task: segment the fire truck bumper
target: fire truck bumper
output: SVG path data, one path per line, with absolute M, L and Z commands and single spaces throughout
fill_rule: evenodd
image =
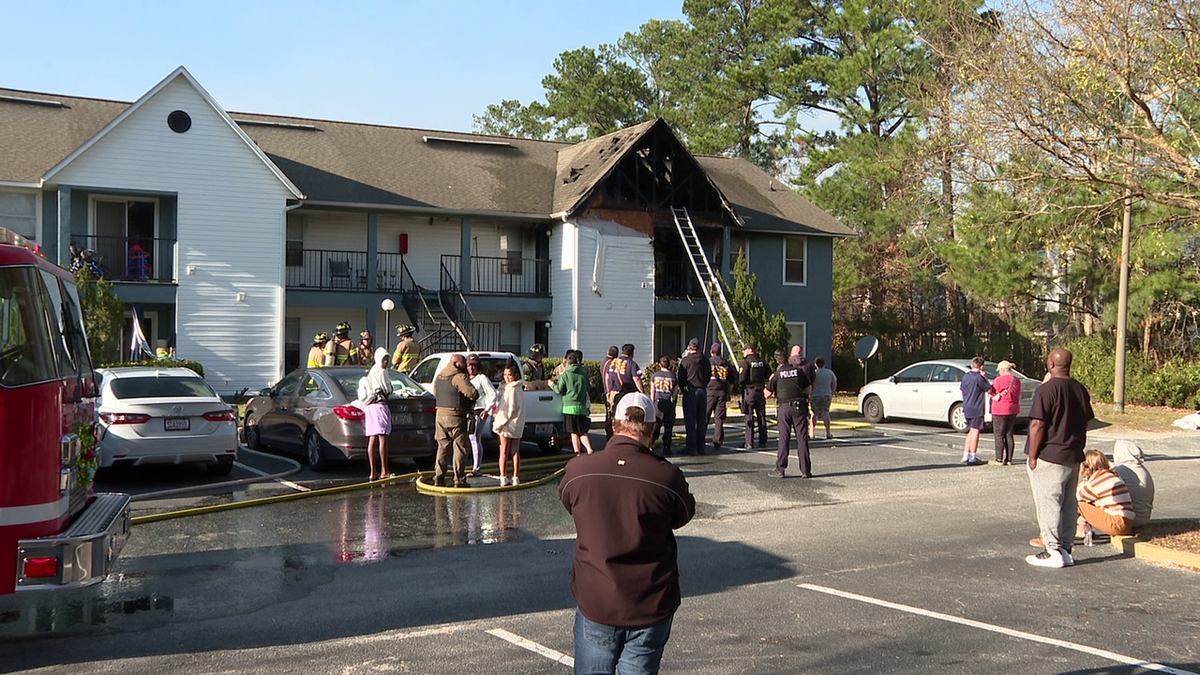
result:
M 95 498 L 63 534 L 39 538 L 20 540 L 18 546 L 16 592 L 82 587 L 98 583 L 106 577 L 130 533 L 129 495 L 116 493 L 97 493 Z

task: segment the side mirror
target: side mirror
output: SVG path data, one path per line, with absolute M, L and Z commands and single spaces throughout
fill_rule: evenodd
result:
M 257 395 L 267 397 L 273 397 L 274 395 L 272 388 L 264 388 L 259 391 Z
M 888 381 L 891 383 L 896 383 L 896 379 L 894 375 L 890 376 L 889 375 Z

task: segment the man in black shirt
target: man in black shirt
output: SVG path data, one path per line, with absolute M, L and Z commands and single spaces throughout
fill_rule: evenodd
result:
M 743 358 L 741 362 L 739 380 L 743 388 L 743 402 L 742 407 L 745 425 L 745 450 L 753 450 L 755 446 L 754 424 L 757 419 L 758 437 L 757 448 L 765 448 L 767 444 L 767 431 L 765 407 L 764 387 L 771 373 L 765 361 L 757 354 L 755 345 L 747 344 L 743 350 Z
M 711 365 L 709 359 L 699 353 L 699 340 L 693 337 L 688 344 L 687 353 L 680 361 L 677 372 L 677 378 L 683 394 L 683 411 L 686 434 L 686 443 L 683 454 L 687 455 L 704 454 L 706 441 L 706 421 L 707 386 L 711 377 Z
M 811 382 L 800 362 L 801 358 L 794 356 L 787 361 L 784 350 L 776 350 L 775 357 L 779 365 L 766 386 L 768 397 L 774 396 L 777 400 L 777 420 L 779 440 L 776 468 L 768 475 L 783 479 L 787 467 L 791 435 L 797 435 L 799 466 L 802 478 L 812 478 L 810 462 L 807 431 L 809 410 L 808 392 Z
M 738 376 L 736 367 L 721 355 L 722 345 L 718 342 L 712 344 L 710 350 L 710 359 L 711 374 L 707 389 L 707 402 L 705 422 L 711 417 L 714 423 L 713 446 L 715 451 L 720 451 L 724 437 L 724 424 L 727 412 L 730 391 Z
M 1030 414 L 1030 425 L 1027 443 L 1028 469 L 1041 537 L 1046 550 L 1025 558 L 1030 565 L 1057 568 L 1073 565 L 1072 548 L 1078 510 L 1076 490 L 1087 439 L 1087 424 L 1094 416 L 1088 390 L 1070 375 L 1073 356 L 1069 350 L 1060 348 L 1052 351 L 1047 360 L 1047 369 L 1052 376 L 1036 390 Z

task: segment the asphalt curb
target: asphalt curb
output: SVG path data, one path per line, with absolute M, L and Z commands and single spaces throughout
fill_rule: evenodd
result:
M 1161 546 L 1139 540 L 1136 534 L 1126 536 L 1112 536 L 1110 540 L 1110 546 L 1128 556 L 1151 561 L 1176 565 L 1193 569 L 1200 570 L 1200 555 Z

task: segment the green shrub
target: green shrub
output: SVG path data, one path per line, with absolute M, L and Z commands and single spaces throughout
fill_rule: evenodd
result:
M 1176 407 L 1193 409 L 1200 403 L 1200 363 L 1190 362 L 1177 358 L 1157 367 L 1146 359 L 1139 351 L 1127 352 L 1125 363 L 1125 402 L 1132 405 Z M 1094 400 L 1114 401 L 1115 359 L 1115 345 L 1108 338 L 1093 336 L 1075 341 L 1065 346 L 1073 353 L 1072 375 L 1087 387 Z

